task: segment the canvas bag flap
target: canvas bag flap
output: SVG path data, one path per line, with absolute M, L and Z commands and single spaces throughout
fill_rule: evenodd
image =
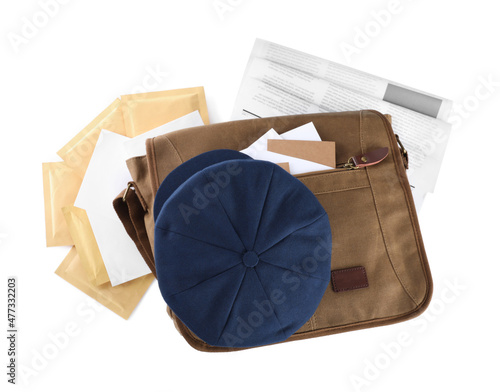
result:
M 388 324 L 409 319 L 421 313 L 429 303 L 432 291 L 432 281 L 409 184 L 401 154 L 389 122 L 382 114 L 372 111 L 311 114 L 238 121 L 185 129 L 147 140 L 147 155 L 127 162 L 137 189 L 145 203 L 144 220 L 152 250 L 154 225 L 152 210 L 154 195 L 164 178 L 181 163 L 203 152 L 223 148 L 238 150 L 244 149 L 271 128 L 281 133 L 312 121 L 324 141 L 336 141 L 338 162 L 346 162 L 350 157 L 382 147 L 389 147 L 389 156 L 382 162 L 374 166 L 355 170 L 305 174 L 297 176 L 317 197 L 329 215 L 333 234 L 332 267 L 333 272 L 362 267 L 369 286 L 338 292 L 334 291 L 333 279 L 313 317 L 288 340 L 293 340 Z M 171 314 L 178 329 L 193 347 L 207 351 L 226 351 L 232 349 L 209 346 L 191 333 L 175 315 Z

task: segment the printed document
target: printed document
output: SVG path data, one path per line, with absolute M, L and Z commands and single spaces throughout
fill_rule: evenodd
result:
M 237 98 L 232 119 L 254 118 L 306 113 L 335 112 L 368 109 L 373 109 L 392 116 L 393 130 L 398 134 L 409 154 L 410 164 L 408 174 L 418 206 L 426 193 L 434 190 L 452 125 L 446 122 L 452 106 L 452 101 L 434 96 L 313 56 L 262 40 L 257 40 L 249 60 Z

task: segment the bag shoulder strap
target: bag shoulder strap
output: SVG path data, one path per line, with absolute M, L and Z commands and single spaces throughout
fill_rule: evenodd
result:
M 155 277 L 156 277 L 156 271 L 153 252 L 147 234 L 144 218 L 148 210 L 147 205 L 144 199 L 133 181 L 131 181 L 125 190 L 120 193 L 113 201 L 113 206 L 127 233 L 131 237 L 143 258 Z

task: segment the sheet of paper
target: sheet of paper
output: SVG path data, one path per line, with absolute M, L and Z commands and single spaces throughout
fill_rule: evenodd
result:
M 133 242 L 129 240 L 127 233 L 118 218 L 112 216 L 113 210 L 112 201 L 120 191 L 132 179 L 126 167 L 124 158 L 125 154 L 123 144 L 129 138 L 102 129 L 100 135 L 76 200 L 75 206 L 86 210 L 92 229 L 112 286 L 120 284 L 147 274 L 150 271 Z
M 263 135 L 257 140 L 245 149 L 240 151 L 241 152 L 253 158 L 261 151 L 267 151 L 267 140 L 272 139 L 277 139 L 282 140 L 281 136 L 273 129 L 271 129 Z
M 145 139 L 183 128 L 204 125 L 198 112 L 193 113 L 183 117 L 132 139 L 106 130 L 102 130 L 74 205 L 86 210 L 92 228 L 112 285 L 114 286 L 150 273 L 150 271 L 136 247 L 129 237 L 111 205 L 113 200 L 131 179 L 125 161 L 138 153 L 142 155 L 145 151 Z
M 392 115 L 394 131 L 400 136 L 410 156 L 410 169 L 408 173 L 411 184 L 422 194 L 433 191 L 436 183 L 451 128 L 451 124 L 436 118 L 425 115 L 376 97 L 373 91 L 371 95 L 352 90 L 340 85 L 343 80 L 332 82 L 315 75 L 333 77 L 324 68 L 332 62 L 323 59 L 321 68 L 317 63 L 318 59 L 303 53 L 280 47 L 281 56 L 285 56 L 287 65 L 280 64 L 260 57 L 267 46 L 270 53 L 275 53 L 276 47 L 268 43 L 258 40 L 250 58 L 237 99 L 233 115 L 234 119 L 245 118 L 265 117 L 292 114 L 347 111 L 351 110 L 372 109 Z M 309 72 L 299 70 L 308 68 Z
M 309 122 L 301 126 L 289 131 L 285 132 L 280 135 L 283 140 L 293 140 L 316 141 L 322 141 L 313 123 Z
M 274 63 L 284 65 L 321 79 L 335 83 L 342 87 L 395 104 L 432 117 L 447 121 L 452 109 L 453 104 L 451 100 L 426 93 L 410 87 L 333 62 L 264 40 L 257 39 L 252 52 L 252 58 L 259 58 L 268 60 Z

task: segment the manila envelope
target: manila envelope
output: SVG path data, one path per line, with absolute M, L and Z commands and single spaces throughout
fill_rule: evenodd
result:
M 88 279 L 88 275 L 79 256 L 75 247 L 72 247 L 70 251 L 56 271 L 56 274 L 83 292 L 123 318 L 127 320 L 155 278 L 152 273 L 114 287 L 108 282 L 98 286 L 93 282 Z
M 335 142 L 327 141 L 313 141 L 268 139 L 268 151 L 285 155 L 310 161 L 334 168 L 336 167 Z
M 90 161 L 93 152 L 101 131 L 103 129 L 125 136 L 133 137 L 189 113 L 198 110 L 206 125 L 209 121 L 205 95 L 203 87 L 181 89 L 129 95 L 125 95 L 113 102 L 88 125 L 56 153 L 65 161 L 48 164 L 43 166 L 47 235 L 47 246 L 74 245 L 60 208 L 73 204 Z

